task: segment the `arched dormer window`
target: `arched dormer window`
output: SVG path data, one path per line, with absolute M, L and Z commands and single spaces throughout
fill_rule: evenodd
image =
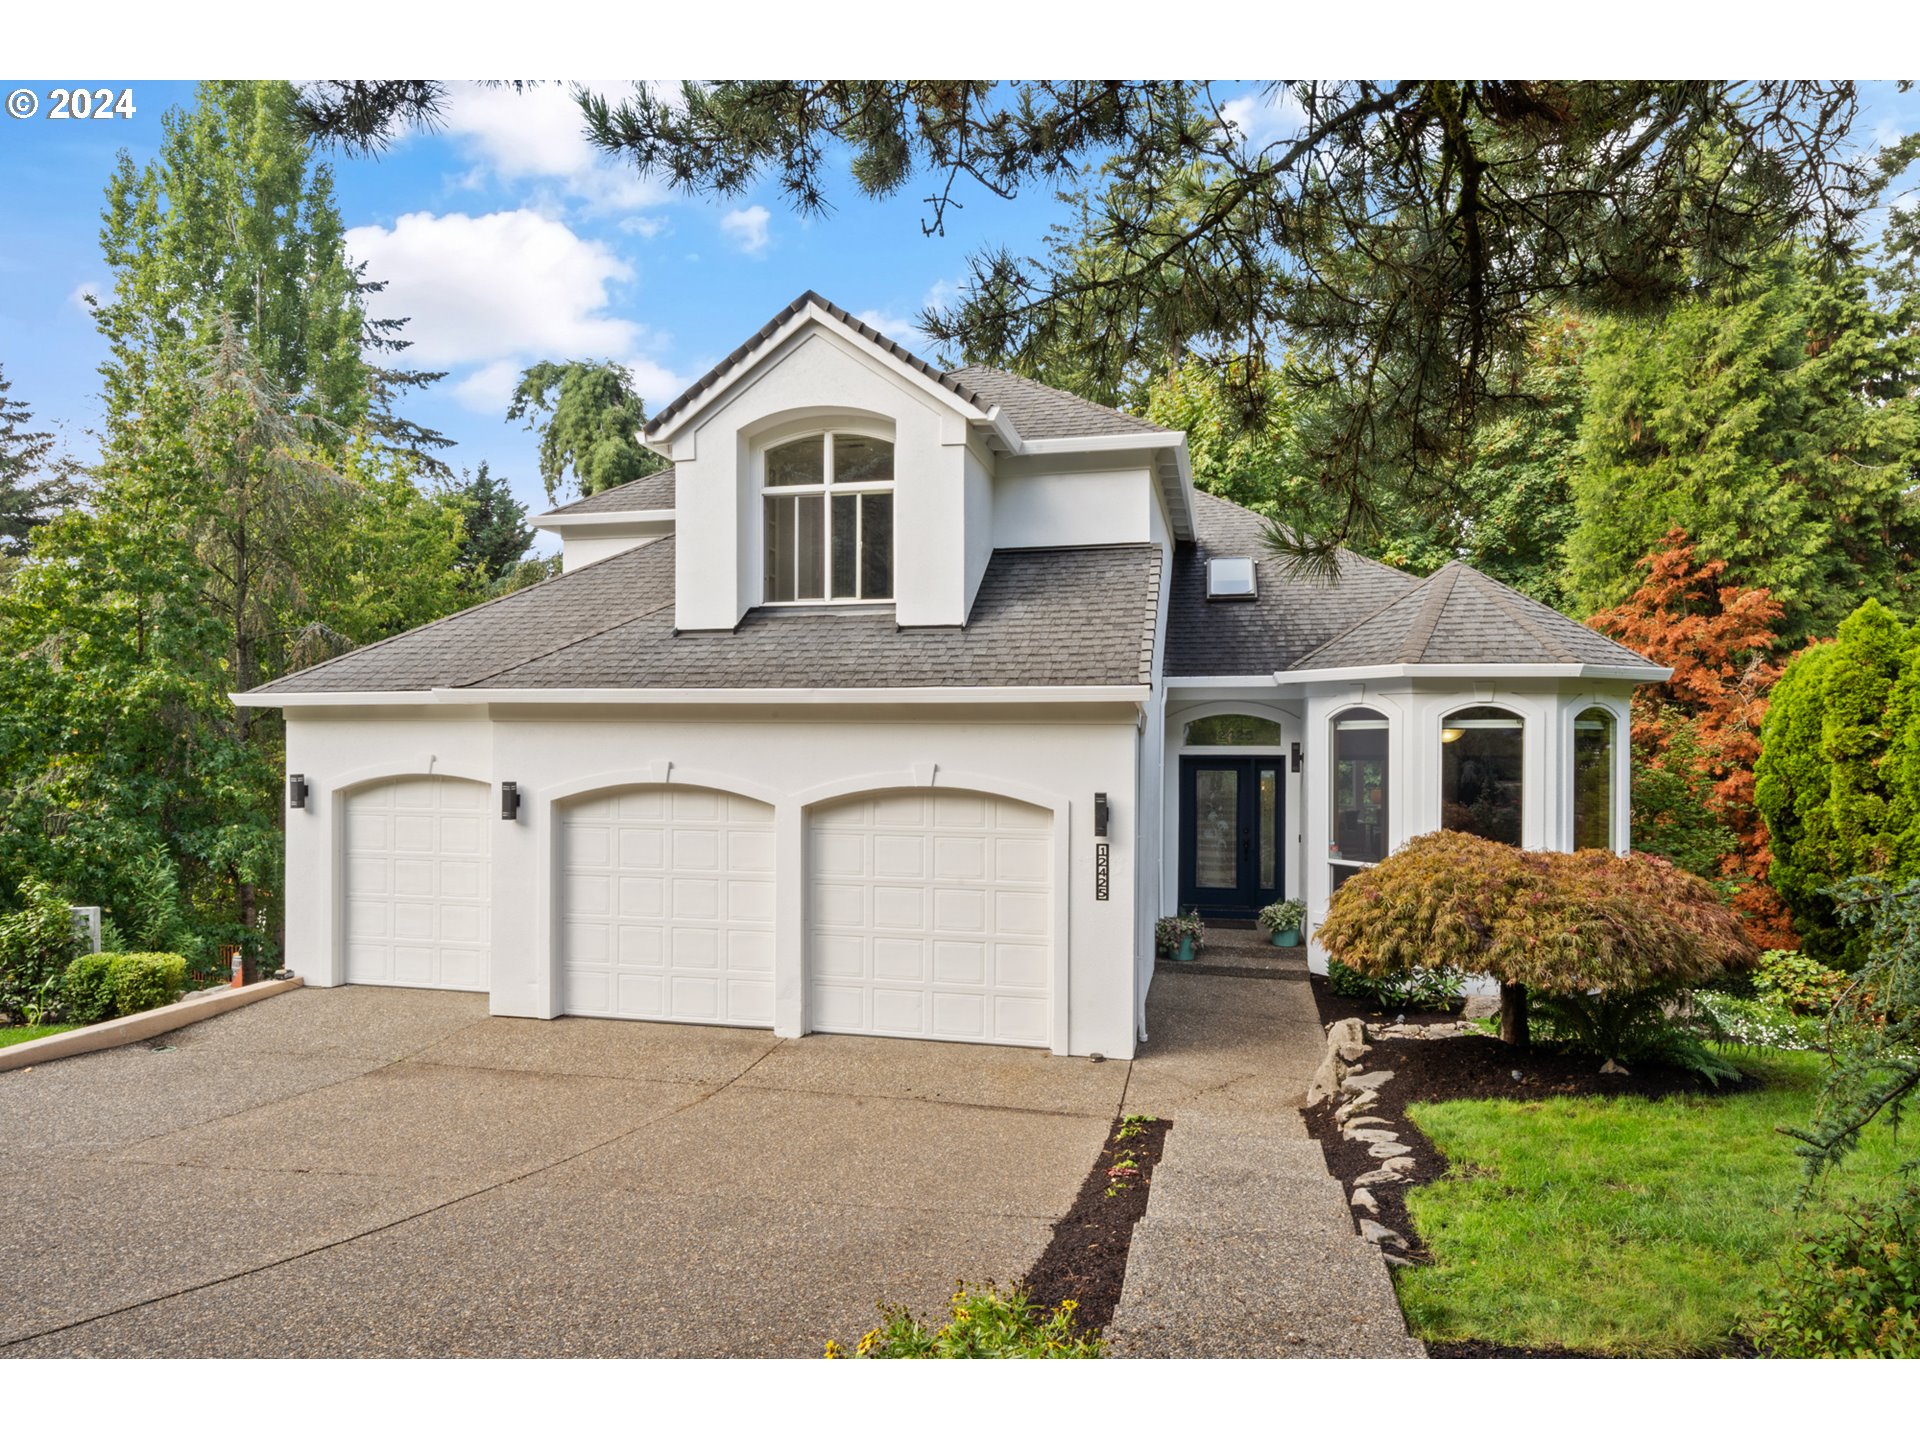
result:
M 891 441 L 851 431 L 827 431 L 784 442 L 766 450 L 763 494 L 765 537 L 765 600 L 770 603 L 885 600 L 893 597 L 893 513 L 894 447 Z
M 1522 844 L 1524 809 L 1524 722 L 1520 716 L 1498 706 L 1476 706 L 1454 712 L 1445 718 L 1441 734 L 1441 827 L 1516 846 Z

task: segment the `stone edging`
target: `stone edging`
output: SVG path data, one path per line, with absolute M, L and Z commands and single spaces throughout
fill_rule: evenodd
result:
M 19 1069 L 39 1063 L 107 1049 L 160 1035 L 303 986 L 303 978 L 264 981 L 241 987 L 202 992 L 166 1006 L 0 1049 L 0 1071 Z
M 1367 1145 L 1369 1157 L 1380 1163 L 1356 1179 L 1349 1199 L 1362 1237 L 1380 1249 L 1382 1259 L 1392 1267 L 1412 1264 L 1405 1254 L 1410 1247 L 1404 1235 L 1372 1218 L 1379 1207 L 1369 1187 L 1404 1183 L 1415 1166 L 1410 1147 L 1383 1120 L 1368 1113 L 1378 1104 L 1378 1091 L 1395 1078 L 1393 1070 L 1367 1071 L 1356 1068 L 1369 1049 L 1365 1024 L 1357 1018 L 1339 1019 L 1328 1026 L 1328 1047 L 1320 1067 L 1316 1071 L 1305 1100 L 1308 1107 L 1337 1096 L 1344 1096 L 1333 1117 L 1346 1141 Z

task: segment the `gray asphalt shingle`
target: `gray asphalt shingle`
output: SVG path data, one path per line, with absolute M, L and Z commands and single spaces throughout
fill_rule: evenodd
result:
M 547 514 L 571 516 L 631 511 L 672 510 L 675 504 L 675 469 L 670 467 L 664 470 L 626 483 L 553 509 Z
M 1164 428 L 1139 417 L 1103 406 L 1012 372 L 976 365 L 948 372 L 947 378 L 960 383 L 989 406 L 998 405 L 1022 439 L 1035 440 L 1135 434 L 1166 435 Z
M 472 687 L 538 690 L 574 688 L 675 689 L 1137 685 L 1151 682 L 1161 554 L 1156 546 L 997 551 L 990 562 L 966 627 L 898 628 L 890 607 L 755 609 L 731 632 L 674 632 L 674 540 L 669 537 L 262 686 L 253 694 L 395 692 Z

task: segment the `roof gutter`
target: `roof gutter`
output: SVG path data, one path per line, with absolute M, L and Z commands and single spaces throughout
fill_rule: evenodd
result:
M 1106 703 L 1145 704 L 1153 693 L 1148 685 L 1111 686 L 889 687 L 781 689 L 687 689 L 627 688 L 540 689 L 439 687 L 408 692 L 342 692 L 234 693 L 229 698 L 238 706 L 257 708 L 303 708 L 501 704 L 540 705 L 729 705 L 1044 704 L 1049 705 Z
M 1418 664 L 1382 665 L 1274 672 L 1276 683 L 1335 683 L 1397 679 L 1574 679 L 1628 681 L 1639 684 L 1662 683 L 1672 676 L 1671 668 L 1650 665 L 1609 665 L 1574 663 L 1512 664 Z

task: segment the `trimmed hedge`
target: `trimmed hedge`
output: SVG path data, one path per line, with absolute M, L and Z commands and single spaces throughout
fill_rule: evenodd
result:
M 68 966 L 64 978 L 65 1003 L 68 1017 L 80 1025 L 140 1013 L 173 1002 L 185 986 L 187 962 L 182 955 L 156 952 L 82 955 Z

